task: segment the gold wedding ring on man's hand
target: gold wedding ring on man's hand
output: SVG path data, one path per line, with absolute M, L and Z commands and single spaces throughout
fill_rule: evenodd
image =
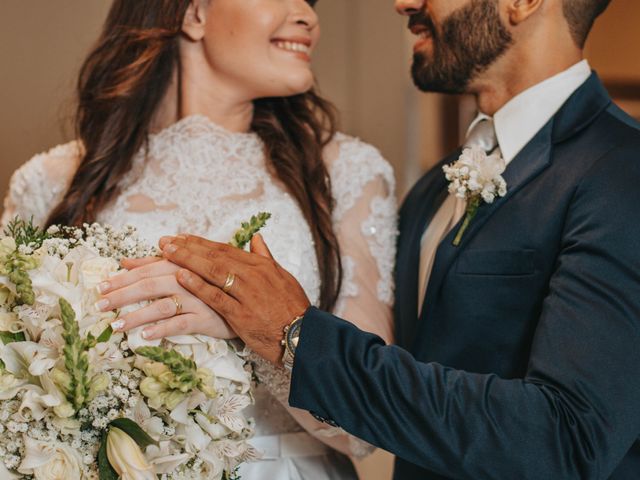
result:
M 224 293 L 229 293 L 235 282 L 236 276 L 232 273 L 228 273 L 227 277 L 223 286 L 222 289 Z
M 178 316 L 182 314 L 183 310 L 183 306 L 178 296 L 174 295 L 170 297 L 173 302 L 175 303 L 176 311 L 174 316 Z

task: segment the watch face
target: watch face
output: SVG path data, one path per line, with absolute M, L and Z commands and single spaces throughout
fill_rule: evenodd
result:
M 293 352 L 298 347 L 298 342 L 301 330 L 301 321 L 297 321 L 292 324 L 288 330 L 287 339 L 288 348 Z

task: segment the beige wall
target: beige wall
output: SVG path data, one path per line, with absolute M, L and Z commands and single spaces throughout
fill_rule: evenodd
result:
M 640 86 L 640 0 L 613 0 L 609 8 L 595 25 L 586 49 L 586 54 L 592 65 L 605 80 L 630 81 L 636 81 Z
M 0 64 L 2 68 L 0 76 L 0 190 L 4 195 L 11 172 L 35 153 L 69 139 L 70 129 L 65 127 L 72 111 L 74 75 L 86 51 L 96 35 L 109 4 L 108 0 L 1 0 L 0 5 Z

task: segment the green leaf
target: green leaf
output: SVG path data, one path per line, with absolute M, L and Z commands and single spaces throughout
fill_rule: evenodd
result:
M 103 343 L 109 341 L 112 336 L 113 332 L 111 325 L 110 325 L 98 336 L 97 341 L 97 343 Z
M 26 338 L 23 332 L 12 333 L 10 332 L 0 332 L 0 340 L 4 345 L 11 343 L 18 342 L 22 342 L 26 340 Z
M 17 246 L 31 246 L 34 250 L 40 248 L 46 239 L 51 238 L 48 234 L 33 223 L 33 215 L 28 222 L 23 220 L 17 215 L 12 221 L 10 221 L 4 231 L 5 236 L 12 237 L 15 241 Z
M 126 418 L 122 418 L 111 421 L 110 425 L 123 431 L 133 439 L 143 451 L 148 445 L 154 445 L 158 446 L 158 442 L 148 435 L 138 424 L 131 420 Z
M 99 480 L 118 480 L 119 478 L 118 474 L 113 468 L 109 462 L 106 450 L 107 435 L 103 433 L 100 447 L 98 453 L 98 460 Z

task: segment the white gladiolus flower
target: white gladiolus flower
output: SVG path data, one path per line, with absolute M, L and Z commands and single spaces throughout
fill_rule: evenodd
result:
M 41 389 L 35 387 L 27 389 L 24 395 L 21 404 L 17 413 L 18 418 L 24 419 L 25 421 L 29 418 L 39 421 L 43 419 L 48 408 L 60 406 L 61 400 L 54 395 L 48 394 Z M 29 416 L 27 416 L 27 411 Z
M 107 456 L 110 463 L 113 468 L 120 477 L 121 480 L 158 480 L 154 471 L 153 466 L 148 463 L 144 455 L 134 440 L 123 431 L 117 428 L 111 428 L 107 437 Z
M 33 475 L 36 480 L 58 480 L 81 479 L 81 459 L 77 452 L 65 445 L 60 443 L 50 444 L 52 443 L 37 441 L 24 435 L 25 454 L 18 470 L 20 473 Z
M 158 474 L 165 474 L 175 471 L 180 466 L 189 461 L 194 456 L 188 453 L 176 453 L 172 447 L 172 442 L 166 441 L 161 441 L 158 446 L 150 445 L 147 449 L 146 455 L 150 460 Z
M 29 373 L 34 376 L 39 376 L 49 371 L 55 364 L 59 354 L 54 350 L 40 344 L 33 342 L 16 342 L 8 345 L 6 350 L 15 352 L 18 357 L 17 361 L 23 366 L 27 368 Z M 12 373 L 18 373 L 12 370 Z M 6 357 L 2 356 L 3 360 Z

